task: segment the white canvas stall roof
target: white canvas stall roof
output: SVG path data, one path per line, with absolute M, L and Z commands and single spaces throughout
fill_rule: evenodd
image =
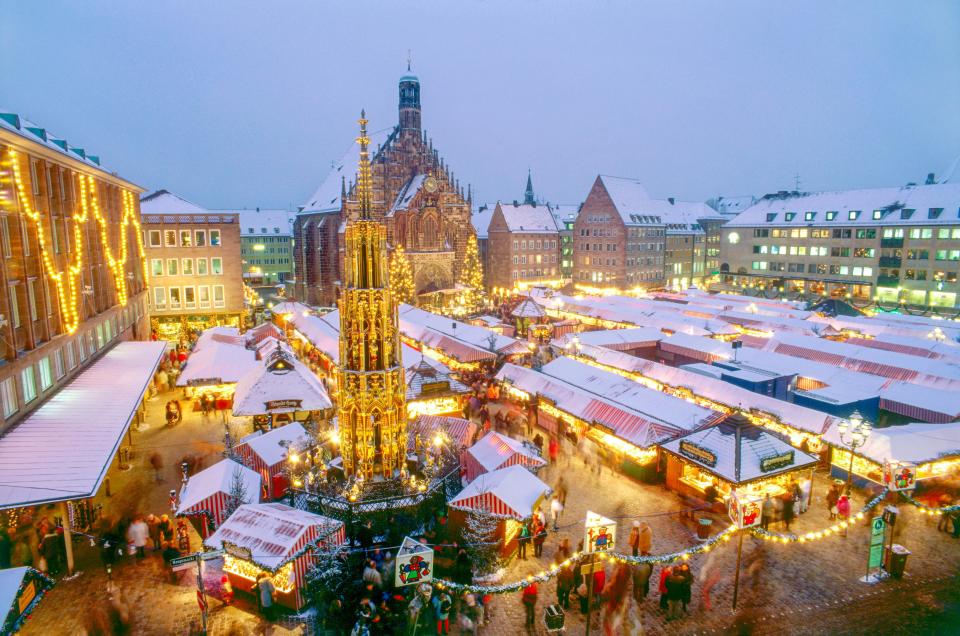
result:
M 504 336 L 484 327 L 469 324 L 428 312 L 406 304 L 400 304 L 399 314 L 401 330 L 414 329 L 415 326 L 425 327 L 445 336 L 453 338 L 486 352 L 490 352 L 492 342 L 492 349 L 497 353 L 508 355 L 527 351 L 526 345 L 516 339 Z M 456 330 L 451 326 L 456 322 Z M 408 336 L 417 339 L 412 334 Z
M 32 568 L 26 567 L 15 567 L 11 568 L 0 569 L 0 626 L 2 626 L 19 593 L 20 587 L 27 573 Z
M 288 314 L 297 315 L 302 315 L 306 312 L 309 313 L 310 309 L 307 305 L 294 301 L 285 301 L 275 304 L 270 310 L 273 315 L 278 316 L 283 316 Z
M 716 294 L 695 288 L 689 288 L 681 293 L 696 302 L 715 301 L 725 303 L 741 304 L 745 306 L 750 305 L 755 305 L 759 307 L 766 307 L 776 311 L 781 308 L 791 308 L 795 310 L 799 310 L 805 307 L 806 303 L 801 301 L 785 301 L 781 299 L 770 299 L 739 294 L 732 294 L 726 293 Z
M 424 357 L 420 361 L 407 367 L 405 377 L 407 386 L 406 395 L 408 401 L 420 400 L 424 385 L 440 382 L 449 382 L 449 390 L 439 392 L 431 391 L 426 397 L 442 396 L 454 394 L 465 394 L 471 392 L 470 388 L 451 376 L 449 369 L 437 361 Z M 443 368 L 437 368 L 439 364 Z
M 921 464 L 942 459 L 960 457 L 960 422 L 938 424 L 914 423 L 878 429 L 873 429 L 865 444 L 856 450 L 856 454 L 881 464 L 891 460 Z M 841 449 L 845 448 L 841 441 L 835 424 L 827 432 L 823 437 L 824 442 Z
M 208 498 L 218 493 L 230 494 L 234 474 L 238 471 L 245 488 L 246 498 L 242 503 L 250 503 L 259 500 L 261 485 L 261 476 L 256 472 L 231 459 L 225 459 L 191 476 L 181 490 L 180 495 L 180 503 L 176 514 L 184 514 Z
M 262 363 L 256 358 L 256 353 L 239 344 L 211 340 L 200 349 L 195 347 L 187 359 L 177 379 L 177 386 L 189 386 L 191 382 L 195 382 L 203 380 L 214 380 L 213 384 L 234 383 Z
M 485 504 L 492 513 L 501 516 L 510 516 L 521 521 L 532 516 L 534 505 L 552 489 L 525 468 L 519 465 L 514 465 L 480 475 L 469 484 L 455 497 L 449 502 L 449 506 L 463 510 L 476 509 Z M 496 501 L 492 502 L 484 501 L 484 495 L 490 494 Z
M 513 454 L 519 454 L 525 456 L 531 463 L 543 465 L 546 461 L 523 443 L 512 438 L 492 430 L 465 451 L 476 459 L 479 464 L 489 471 L 497 468 Z
M 894 314 L 877 314 L 871 317 L 861 316 L 852 317 L 848 316 L 827 317 L 814 314 L 809 320 L 828 324 L 838 329 L 842 329 L 878 337 L 882 335 L 897 336 L 926 339 L 938 326 L 949 340 L 954 341 L 960 336 L 960 323 L 952 321 L 927 319 L 923 322 L 916 323 L 908 320 L 892 320 L 888 319 Z M 911 316 L 908 318 L 920 318 Z
M 285 340 L 280 340 L 274 337 L 270 336 L 258 343 L 254 349 L 255 353 L 257 359 L 261 360 L 277 350 L 278 348 L 282 351 L 286 352 L 291 355 L 294 355 L 293 350 Z
M 556 219 L 547 205 L 538 205 L 500 203 L 496 204 L 500 209 L 509 232 L 558 233 L 559 229 Z
M 663 449 L 681 457 L 687 462 L 695 464 L 733 484 L 743 483 L 814 465 L 818 462 L 818 458 L 797 449 L 766 430 L 748 423 L 742 426 L 739 476 L 736 469 L 736 424 L 731 424 L 729 419 L 714 426 L 700 430 L 660 445 Z M 715 454 L 717 462 L 712 466 L 702 460 L 690 456 L 681 451 L 681 442 L 690 442 Z M 766 471 L 761 470 L 761 460 L 793 452 L 793 461 L 777 469 Z
M 545 315 L 544 309 L 530 298 L 525 298 L 511 311 L 511 315 L 515 317 L 526 318 L 539 318 Z
M 602 364 L 626 371 L 634 372 L 644 377 L 674 388 L 684 388 L 695 394 L 732 408 L 742 405 L 749 405 L 754 409 L 772 415 L 788 426 L 820 436 L 835 419 L 831 416 L 819 411 L 753 392 L 747 389 L 692 371 L 638 358 L 628 354 L 588 345 L 581 348 L 581 354 L 589 357 Z
M 275 570 L 291 559 L 298 541 L 313 527 L 320 527 L 319 538 L 329 537 L 343 526 L 342 522 L 278 503 L 243 504 L 208 538 L 204 541 L 204 545 L 214 549 L 222 549 L 224 541 L 250 550 L 253 560 L 258 564 Z
M 892 382 L 889 386 L 880 392 L 880 408 L 910 417 L 917 420 L 942 423 L 951 422 L 960 418 L 960 391 L 930 387 L 922 385 L 899 382 Z
M 293 366 L 285 373 L 278 373 L 268 369 L 269 358 L 260 362 L 259 367 L 251 370 L 237 383 L 234 394 L 232 412 L 234 416 L 248 416 L 265 414 L 290 413 L 298 411 L 317 411 L 332 408 L 332 403 L 326 390 L 319 378 L 305 365 L 297 360 L 291 360 Z M 284 400 L 300 400 L 300 407 L 275 407 L 268 410 L 266 403 Z
M 273 466 L 287 458 L 286 444 L 295 444 L 301 440 L 307 439 L 307 432 L 300 423 L 294 422 L 264 433 L 255 433 L 244 437 L 238 445 L 245 445 L 268 466 Z
M 566 347 L 578 339 L 581 344 L 600 346 L 615 350 L 623 350 L 654 346 L 666 337 L 661 330 L 651 327 L 631 328 L 590 331 L 574 334 L 567 334 L 553 341 L 554 346 Z
M 683 314 L 683 305 L 672 306 L 668 303 L 618 296 L 567 296 L 554 294 L 552 297 L 536 296 L 537 302 L 549 310 L 559 310 L 563 312 L 605 320 L 647 327 L 653 327 L 665 331 L 695 335 L 732 335 L 738 333 L 731 324 L 712 318 L 701 318 Z
M 734 358 L 734 350 L 729 342 L 718 340 L 712 338 L 681 333 L 676 333 L 660 341 L 660 348 L 666 351 L 696 357 L 706 356 L 714 359 L 727 360 Z
M 816 335 L 815 326 L 806 320 L 775 315 L 765 315 L 759 312 L 755 313 L 743 311 L 725 311 L 716 315 L 716 319 L 747 328 L 774 333 L 793 332 L 811 336 Z
M 243 339 L 240 334 L 239 329 L 235 327 L 219 326 L 203 330 L 194 345 L 192 352 L 194 353 L 208 346 L 226 343 L 231 343 L 239 345 L 243 345 Z
M 0 509 L 91 497 L 96 493 L 151 382 L 165 351 L 166 342 L 124 341 L 116 345 L 0 438 Z
M 477 429 L 477 425 L 470 420 L 458 417 L 450 416 L 423 415 L 408 424 L 407 428 L 408 434 L 408 448 L 413 449 L 418 433 L 425 443 L 429 443 L 438 432 L 445 434 L 452 442 L 453 447 L 457 449 L 465 448 L 471 441 Z
M 890 333 L 881 333 L 872 338 L 865 338 L 851 337 L 844 341 L 848 344 L 874 349 L 880 349 L 922 357 L 943 360 L 955 363 L 960 362 L 960 346 L 954 339 L 935 340 L 931 337 L 908 336 Z M 944 329 L 944 338 L 949 337 Z

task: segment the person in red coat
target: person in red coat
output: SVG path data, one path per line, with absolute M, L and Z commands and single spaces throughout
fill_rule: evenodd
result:
M 551 463 L 556 463 L 558 458 L 559 450 L 559 442 L 555 436 L 551 436 L 548 447 L 549 459 Z
M 531 583 L 522 590 L 521 600 L 525 610 L 526 618 L 525 626 L 532 627 L 535 625 L 535 612 L 538 596 L 538 589 L 536 583 Z

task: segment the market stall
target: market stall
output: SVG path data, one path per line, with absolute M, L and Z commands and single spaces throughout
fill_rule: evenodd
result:
M 922 486 L 925 480 L 960 476 L 960 422 L 941 424 L 915 423 L 872 430 L 865 443 L 856 449 L 853 458 L 854 483 L 865 485 L 870 482 L 882 484 L 884 463 L 896 463 L 911 466 L 916 480 Z M 830 448 L 831 474 L 845 479 L 850 468 L 850 451 L 842 444 L 837 426 L 833 424 L 823 436 L 823 440 Z
M 235 387 L 232 412 L 234 416 L 253 416 L 255 428 L 268 429 L 280 424 L 311 419 L 320 420 L 326 411 L 332 408 L 332 403 L 324 386 L 314 373 L 278 343 L 275 349 L 264 357 L 261 363 L 242 377 Z
M 54 581 L 42 573 L 30 567 L 17 567 L 0 570 L 0 611 L 4 618 L 0 626 L 0 634 L 8 635 L 16 633 L 20 628 L 24 620 L 28 618 L 47 591 L 54 585 Z
M 208 334 L 205 332 L 200 338 L 182 368 L 176 382 L 177 387 L 186 387 L 187 396 L 193 398 L 193 408 L 199 411 L 201 407 L 200 397 L 213 398 L 217 410 L 224 410 L 231 407 L 235 385 L 245 374 L 261 365 L 256 358 L 255 351 L 245 348 L 242 337 L 219 333 Z
M 509 466 L 518 465 L 537 470 L 547 463 L 532 446 L 491 430 L 475 444 L 464 451 L 461 456 L 461 460 L 467 481 L 471 482 L 481 475 Z
M 706 500 L 706 490 L 712 486 L 717 492 L 715 502 L 725 501 L 733 490 L 755 499 L 782 497 L 792 490 L 792 484 L 812 480 L 813 469 L 818 461 L 817 457 L 796 449 L 782 439 L 750 421 L 746 415 L 737 412 L 718 424 L 694 432 L 659 445 L 666 457 L 666 487 L 697 500 Z M 805 505 L 809 504 L 810 491 L 807 487 Z
M 533 301 L 529 296 L 521 300 L 511 311 L 511 316 L 515 319 L 517 327 L 517 334 L 521 336 L 528 336 L 531 332 L 533 327 L 544 323 L 546 319 L 546 312 L 539 304 Z
M 468 419 L 457 417 L 437 415 L 423 415 L 409 423 L 407 428 L 409 441 L 408 448 L 413 449 L 418 445 L 418 439 L 420 445 L 433 443 L 438 434 L 443 436 L 443 443 L 449 443 L 457 452 L 469 446 L 477 431 L 477 425 Z
M 417 364 L 407 367 L 406 372 L 406 405 L 408 418 L 412 420 L 419 416 L 428 415 L 461 414 L 471 389 L 452 376 L 443 364 L 435 361 L 429 361 L 423 355 Z
M 480 475 L 449 502 L 451 525 L 462 528 L 465 526 L 470 512 L 480 510 L 500 519 L 496 534 L 497 539 L 501 544 L 501 555 L 508 558 L 517 548 L 517 536 L 522 522 L 531 518 L 535 510 L 544 503 L 546 497 L 550 492 L 550 487 L 521 465 L 513 465 Z
M 314 562 L 316 548 L 325 549 L 343 544 L 345 540 L 345 529 L 342 522 L 277 503 L 262 503 L 241 505 L 204 543 L 207 548 L 225 550 L 223 569 L 235 590 L 256 594 L 255 587 L 259 577 L 264 575 L 270 577 L 276 590 L 275 603 L 299 611 L 307 603 L 303 591 L 307 573 Z
M 203 537 L 208 536 L 210 531 L 223 523 L 231 503 L 235 505 L 258 502 L 261 494 L 261 479 L 258 473 L 231 459 L 225 459 L 191 476 L 181 488 L 176 516 L 189 518 L 197 531 Z
M 287 447 L 308 439 L 307 431 L 297 421 L 266 432 L 258 431 L 242 439 L 234 449 L 252 469 L 256 471 L 262 479 L 265 499 L 274 499 L 284 495 L 288 486 L 287 479 L 284 473 L 284 465 L 288 457 Z

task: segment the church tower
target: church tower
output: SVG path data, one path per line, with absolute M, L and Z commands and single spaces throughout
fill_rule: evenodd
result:
M 338 371 L 339 402 L 338 415 L 344 471 L 347 477 L 368 480 L 378 477 L 389 479 L 399 475 L 404 466 L 407 439 L 404 370 L 402 366 L 398 324 L 398 303 L 389 287 L 387 256 L 387 229 L 384 223 L 372 219 L 372 181 L 365 113 L 361 112 L 360 121 L 360 157 L 356 190 L 359 201 L 359 220 L 349 221 L 344 234 L 344 281 L 339 302 L 340 318 L 340 364 Z
M 535 195 L 532 182 L 532 178 L 530 170 L 528 168 L 528 176 L 524 198 L 524 205 L 536 205 Z
M 399 82 L 399 124 L 401 131 L 414 131 L 419 134 L 421 130 L 420 84 L 418 78 L 410 72 L 410 63 L 408 59 L 407 74 L 402 77 Z

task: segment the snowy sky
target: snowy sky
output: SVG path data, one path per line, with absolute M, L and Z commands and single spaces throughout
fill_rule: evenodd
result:
M 72 143 L 100 155 L 107 166 L 146 188 L 165 187 L 209 208 L 301 205 L 353 140 L 359 108 L 366 107 L 373 129 L 396 124 L 397 80 L 404 72 L 407 49 L 413 49 L 413 70 L 421 78 L 424 126 L 463 183 L 472 182 L 479 200 L 520 199 L 529 165 L 540 197 L 562 203 L 582 201 L 598 173 L 641 178 L 654 196 L 699 199 L 793 188 L 795 172 L 806 190 L 898 185 L 946 171 L 960 152 L 960 4 L 954 0 L 792 1 L 524 1 L 520 0 L 367 2 L 59 1 L 7 0 L 0 10 L 0 108 L 22 113 Z

